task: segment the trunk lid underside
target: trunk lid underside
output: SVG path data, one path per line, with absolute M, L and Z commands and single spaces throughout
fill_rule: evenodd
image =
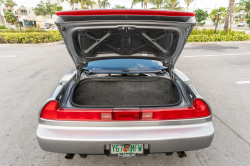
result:
M 154 13 L 157 11 L 151 10 L 142 10 L 134 16 L 135 10 L 126 10 L 127 15 L 117 15 L 118 10 L 117 9 L 115 15 L 111 15 L 111 10 L 96 10 L 96 15 L 88 15 L 86 11 L 78 11 L 78 16 L 73 14 L 77 12 L 57 12 L 58 17 L 55 22 L 59 29 L 62 35 L 67 48 L 77 67 L 80 66 L 86 66 L 88 62 L 96 60 L 107 59 L 125 58 L 144 59 L 150 59 L 162 61 L 174 65 L 180 54 L 181 53 L 185 43 L 196 22 L 194 17 L 189 15 L 194 13 L 187 13 L 176 12 L 178 16 L 171 16 L 174 12 L 166 11 L 158 11 L 158 16 Z M 156 15 L 145 15 L 144 13 L 150 13 L 150 12 Z M 101 11 L 104 15 L 98 15 Z M 124 14 L 124 10 L 121 10 Z

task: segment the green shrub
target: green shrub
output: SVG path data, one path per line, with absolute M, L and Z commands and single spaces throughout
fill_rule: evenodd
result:
M 40 28 L 36 29 L 37 28 L 31 28 L 27 29 L 22 29 L 22 33 L 35 32 L 49 32 L 47 31 L 46 31 Z M 21 33 L 19 29 L 20 28 L 16 29 L 0 29 L 0 32 L 11 33 Z
M 188 42 L 205 42 L 222 41 L 249 41 L 250 39 L 250 35 L 246 34 L 245 35 L 245 31 L 231 31 L 231 29 L 228 29 L 228 33 L 227 33 L 223 30 L 217 30 L 215 35 L 214 33 L 214 29 L 206 29 L 204 28 L 200 30 L 201 29 L 194 28 L 194 29 L 191 33 L 191 34 L 188 39 Z
M 6 43 L 4 44 L 11 43 L 42 43 L 53 42 L 62 40 L 62 37 L 59 31 L 51 31 L 47 32 L 38 32 L 20 33 L 4 33 L 0 32 L 0 43 Z
M 212 35 L 206 35 L 203 34 L 199 35 L 190 35 L 188 39 L 188 42 L 205 42 L 222 41 L 249 41 L 250 39 L 250 35 L 246 34 L 242 34 L 228 35 L 222 35 L 218 34 Z
M 4 25 L 0 25 L 0 30 L 2 29 L 6 29 L 8 28 Z

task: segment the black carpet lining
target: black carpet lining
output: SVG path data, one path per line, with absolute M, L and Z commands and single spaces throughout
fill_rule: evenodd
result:
M 76 87 L 74 91 L 72 100 L 74 104 L 81 105 L 106 106 L 162 106 L 179 103 L 180 98 L 179 93 L 176 87 L 170 80 L 163 78 L 97 78 L 93 79 L 86 79 L 81 81 Z

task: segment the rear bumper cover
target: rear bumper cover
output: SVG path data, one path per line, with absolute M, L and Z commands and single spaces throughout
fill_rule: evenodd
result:
M 161 153 L 168 152 L 185 151 L 201 149 L 209 147 L 213 139 L 214 134 L 214 130 L 212 122 L 206 122 L 206 123 L 186 125 L 166 126 L 158 126 L 136 127 L 76 127 L 54 126 L 39 124 L 37 131 L 37 136 L 38 142 L 41 148 L 46 151 L 53 152 L 64 153 L 87 154 L 104 154 L 104 149 L 105 145 L 114 144 L 150 144 L 150 153 Z

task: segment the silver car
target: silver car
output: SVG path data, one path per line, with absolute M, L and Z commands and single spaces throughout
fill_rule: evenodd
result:
M 89 155 L 103 154 L 101 155 L 124 157 L 141 156 L 153 153 L 163 153 L 170 155 L 177 151 L 179 157 L 186 157 L 185 151 L 197 150 L 209 147 L 213 139 L 214 129 L 212 122 L 212 111 L 209 105 L 195 89 L 186 75 L 174 66 L 193 28 L 196 24 L 195 13 L 163 10 L 77 10 L 56 12 L 58 16 L 55 22 L 60 31 L 67 49 L 75 64 L 75 68 L 71 70 L 62 78 L 54 92 L 41 109 L 38 117 L 39 123 L 37 131 L 37 139 L 40 146 L 44 151 L 66 154 L 66 159 L 72 159 L 76 153 L 85 158 Z

